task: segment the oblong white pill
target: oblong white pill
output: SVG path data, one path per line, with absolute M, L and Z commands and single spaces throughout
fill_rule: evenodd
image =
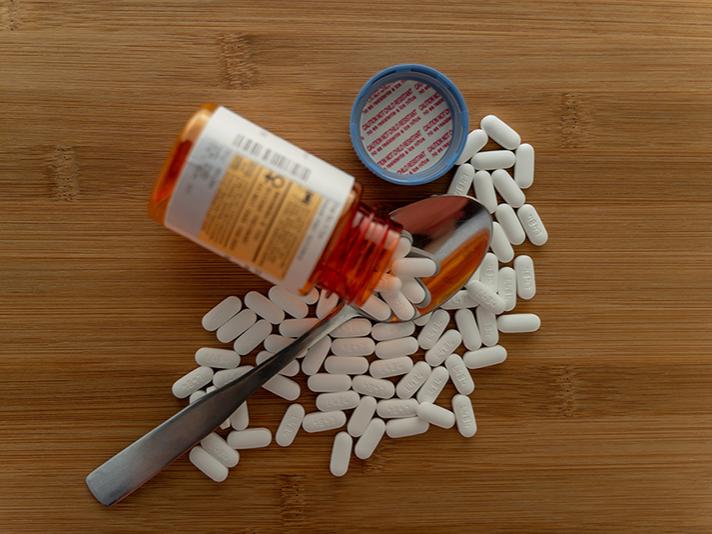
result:
M 216 336 L 219 341 L 223 343 L 227 343 L 232 341 L 254 324 L 257 320 L 257 315 L 251 309 L 245 309 L 240 312 L 231 318 L 224 324 L 217 329 Z
M 456 354 L 452 354 L 445 360 L 445 365 L 448 370 L 450 378 L 458 392 L 465 395 L 471 394 L 475 390 L 475 385 L 469 370 L 465 365 L 462 358 Z
M 271 332 L 272 330 L 272 324 L 266 320 L 263 319 L 259 320 L 236 339 L 233 345 L 235 351 L 240 355 L 244 355 L 248 354 L 264 341 Z
M 385 399 L 378 402 L 377 411 L 378 416 L 384 419 L 398 418 L 413 417 L 417 415 L 418 401 L 412 398 L 407 399 Z
M 438 396 L 445 386 L 449 378 L 449 371 L 443 366 L 434 368 L 421 388 L 419 389 L 416 397 L 419 402 L 435 402 Z
M 503 169 L 497 169 L 492 172 L 492 176 L 493 184 L 496 190 L 507 204 L 515 208 L 521 207 L 524 203 L 526 199 L 523 191 L 519 187 L 509 173 Z
M 462 152 L 456 161 L 455 165 L 460 165 L 469 160 L 487 144 L 488 137 L 484 130 L 480 129 L 477 129 L 470 132 L 468 135 Z
M 375 347 L 375 353 L 378 358 L 385 359 L 396 358 L 413 354 L 418 351 L 418 342 L 416 338 L 412 337 L 406 337 L 404 338 L 387 340 L 378 342 Z
M 209 478 L 216 482 L 222 482 L 228 477 L 228 468 L 201 447 L 197 446 L 192 448 L 189 454 L 189 459 L 191 463 Z
M 417 410 L 417 416 L 427 422 L 436 426 L 447 429 L 452 428 L 455 424 L 455 416 L 453 412 L 447 409 L 432 403 L 426 402 L 418 405 Z
M 410 372 L 401 378 L 396 387 L 396 394 L 401 399 L 411 398 L 416 392 L 426 381 L 432 372 L 432 368 L 424 361 L 418 361 L 413 367 Z
M 442 309 L 438 309 L 433 312 L 428 322 L 423 327 L 418 336 L 417 340 L 420 347 L 426 350 L 432 348 L 445 331 L 450 320 L 450 316 L 448 312 Z
M 213 379 L 214 373 L 210 367 L 201 366 L 192 370 L 178 379 L 172 386 L 172 392 L 174 396 L 181 399 L 188 397 L 193 393 L 210 383 Z
M 205 451 L 219 461 L 226 467 L 233 467 L 237 465 L 239 461 L 239 453 L 231 447 L 229 445 L 221 436 L 214 432 L 213 432 L 201 440 L 200 445 Z
M 295 359 L 288 364 L 281 370 L 280 369 L 279 374 L 289 377 L 292 377 L 299 373 L 299 364 Z M 259 352 L 256 356 L 255 361 L 256 365 L 259 365 L 265 361 L 273 357 L 274 353 L 264 350 Z
M 515 162 L 515 154 L 509 150 L 496 150 L 494 151 L 479 152 L 472 158 L 471 163 L 476 170 L 492 170 L 509 168 L 513 166 Z
M 320 369 L 327 356 L 331 346 L 331 337 L 325 336 L 307 350 L 302 362 L 301 367 L 303 373 L 308 376 L 316 374 Z
M 535 154 L 533 147 L 527 143 L 523 143 L 516 149 L 516 161 L 514 171 L 514 178 L 520 188 L 528 188 L 533 184 L 534 176 Z
M 222 369 L 236 368 L 240 362 L 240 356 L 232 350 L 207 347 L 202 347 L 197 350 L 195 354 L 195 360 L 198 365 Z
M 374 291 L 380 292 L 387 291 L 397 291 L 401 289 L 402 285 L 401 279 L 388 273 L 384 273 L 379 281 L 375 286 Z
M 346 421 L 346 414 L 342 411 L 332 411 L 330 412 L 313 412 L 306 415 L 305 416 L 302 422 L 302 427 L 306 432 L 311 433 L 331 430 L 343 426 Z
M 499 262 L 496 255 L 490 252 L 488 252 L 482 261 L 479 271 L 479 280 L 496 292 L 498 285 L 498 280 Z
M 299 298 L 309 305 L 317 304 L 319 297 L 319 291 L 313 286 L 310 291 L 305 295 L 298 295 Z
M 412 244 L 412 239 L 405 235 L 402 235 L 399 240 L 399 242 L 395 249 L 392 257 L 392 261 L 398 260 L 398 259 L 406 257 L 410 252 Z
M 525 204 L 517 210 L 517 215 L 521 223 L 530 242 L 536 246 L 540 246 L 546 243 L 548 239 L 548 233 L 536 209 L 531 204 Z
M 332 475 L 339 477 L 345 475 L 348 469 L 353 443 L 353 438 L 346 432 L 343 431 L 336 434 L 332 447 L 330 462 L 330 471 Z
M 296 338 L 301 336 L 316 325 L 319 319 L 315 318 L 303 318 L 299 319 L 287 319 L 279 324 L 279 331 L 282 336 Z
M 416 312 L 414 307 L 401 291 L 397 291 L 398 292 L 383 293 L 379 296 L 386 302 L 398 319 L 403 320 L 410 320 L 414 317 Z
M 339 392 L 323 393 L 317 395 L 315 403 L 318 410 L 324 412 L 343 410 L 349 410 L 357 407 L 360 400 L 359 394 L 354 391 L 343 391 Z
M 391 268 L 391 272 L 396 276 L 401 277 L 417 277 L 419 278 L 432 276 L 438 272 L 438 266 L 436 262 L 429 258 L 421 257 L 406 257 L 394 261 Z
M 412 322 L 417 326 L 424 326 L 429 321 L 431 317 L 433 312 L 428 313 L 415 318 Z M 402 336 L 398 336 L 396 337 L 400 337 Z
M 353 390 L 363 395 L 366 395 L 378 398 L 389 398 L 393 397 L 395 390 L 393 383 L 384 379 L 379 379 L 364 375 L 360 375 L 353 378 L 352 386 Z
M 372 338 L 376 341 L 384 341 L 407 337 L 412 335 L 415 330 L 415 324 L 409 320 L 408 322 L 396 323 L 378 323 L 373 326 L 371 333 Z
M 537 331 L 541 327 L 541 322 L 538 315 L 529 313 L 520 313 L 518 314 L 511 314 L 503 315 L 497 318 L 497 326 L 499 331 L 505 333 L 528 333 Z
M 375 342 L 369 337 L 363 337 L 359 338 L 342 338 L 333 340 L 331 344 L 331 349 L 332 353 L 338 356 L 367 356 L 373 354 L 375 347 Z
M 517 149 L 521 142 L 521 137 L 513 128 L 496 116 L 491 114 L 482 118 L 480 124 L 481 127 L 491 139 L 504 148 L 511 150 Z
M 475 198 L 487 209 L 490 214 L 494 212 L 497 206 L 497 200 L 491 175 L 487 170 L 480 170 L 475 173 L 473 181 L 474 186 Z
M 369 374 L 375 378 L 385 378 L 407 374 L 413 368 L 413 360 L 408 356 L 403 356 L 386 359 L 373 361 L 370 365 Z
M 231 414 L 229 418 L 231 427 L 235 430 L 243 430 L 248 427 L 249 423 L 249 414 L 247 402 L 245 401 Z
M 503 312 L 505 307 L 505 303 L 504 299 L 488 286 L 480 281 L 476 280 L 467 283 L 466 289 L 468 293 L 477 304 L 477 305 L 494 313 L 499 314 Z
M 413 417 L 394 419 L 389 420 L 386 424 L 386 434 L 391 438 L 399 438 L 408 437 L 424 433 L 428 430 L 429 426 L 428 422 L 416 416 Z
M 293 338 L 275 334 L 270 334 L 264 341 L 264 346 L 266 350 L 273 353 L 277 353 L 285 348 L 296 340 Z
M 512 245 L 519 245 L 523 243 L 526 237 L 524 230 L 513 208 L 508 204 L 499 204 L 495 212 L 497 221 L 504 231 L 506 236 Z
M 320 295 L 316 308 L 315 312 L 318 319 L 322 319 L 326 316 L 335 308 L 339 301 L 339 297 L 336 293 L 332 293 L 322 289 Z
M 475 172 L 474 167 L 468 163 L 462 163 L 457 169 L 449 186 L 447 193 L 449 195 L 454 195 L 467 196 L 472 185 Z
M 347 338 L 368 336 L 371 332 L 372 324 L 367 318 L 355 318 L 348 321 L 331 332 L 330 335 L 333 338 Z
M 208 331 L 214 331 L 227 322 L 228 320 L 239 312 L 242 306 L 241 300 L 235 296 L 228 296 L 206 313 L 202 318 L 201 323 L 204 329 Z
M 309 377 L 307 381 L 308 388 L 313 392 L 321 393 L 322 392 L 330 392 L 347 391 L 352 385 L 352 381 L 351 377 L 345 374 L 338 374 L 318 373 Z
M 278 324 L 284 320 L 284 311 L 262 294 L 256 291 L 249 291 L 244 297 L 245 305 L 252 310 L 259 316 L 273 324 Z
M 497 257 L 500 262 L 507 263 L 514 258 L 514 252 L 511 244 L 499 223 L 495 221 L 491 224 L 493 225 L 492 232 L 492 236 L 490 244 L 490 248 Z
M 454 329 L 451 329 L 444 333 L 432 348 L 426 351 L 425 358 L 426 362 L 433 367 L 436 367 L 442 364 L 448 356 L 454 352 L 461 343 L 462 339 L 460 332 Z
M 361 307 L 361 310 L 373 318 L 378 321 L 386 321 L 391 317 L 392 313 L 389 305 L 375 295 L 371 295 Z
M 440 307 L 444 310 L 456 310 L 468 308 L 473 308 L 477 306 L 477 302 L 473 300 L 466 290 L 460 290 Z
M 407 278 L 403 280 L 401 292 L 409 302 L 416 305 L 425 303 L 428 296 L 426 290 L 416 278 Z
M 499 332 L 497 326 L 496 315 L 490 311 L 480 307 L 478 307 L 475 312 L 478 326 L 482 342 L 485 346 L 492 346 L 497 344 L 499 339 Z
M 347 356 L 328 356 L 324 362 L 324 367 L 327 373 L 337 374 L 358 375 L 366 373 L 368 371 L 369 363 L 366 357 L 356 356 L 351 357 Z
M 458 330 L 461 334 L 463 343 L 468 350 L 476 350 L 482 345 L 478 327 L 476 323 L 474 315 L 472 311 L 468 309 L 460 309 L 455 314 L 455 319 Z
M 292 444 L 302 424 L 305 414 L 305 409 L 301 404 L 297 403 L 290 405 L 285 412 L 275 434 L 275 440 L 278 445 L 284 447 L 288 446 Z
M 283 287 L 277 286 L 272 286 L 268 292 L 269 299 L 285 312 L 291 316 L 298 319 L 306 317 L 308 313 L 308 305 L 299 296 L 292 293 Z
M 367 459 L 372 455 L 385 433 L 386 427 L 386 423 L 378 417 L 370 420 L 365 430 L 362 434 L 357 442 L 354 450 L 355 454 L 358 458 L 363 460 Z
M 476 421 L 470 397 L 460 394 L 453 396 L 452 403 L 453 411 L 455 415 L 458 430 L 463 437 L 470 437 L 474 436 L 477 430 Z
M 347 431 L 354 437 L 358 437 L 362 435 L 366 429 L 374 414 L 377 406 L 377 402 L 375 398 L 370 396 L 363 396 L 349 419 L 347 426 Z
M 516 273 L 516 287 L 518 296 L 523 299 L 528 300 L 532 299 L 536 293 L 536 286 L 534 265 L 531 257 L 526 255 L 520 255 L 515 258 L 514 263 L 514 269 Z
M 517 294 L 516 285 L 516 274 L 514 269 L 510 267 L 504 267 L 499 271 L 498 286 L 498 295 L 504 300 L 504 311 L 510 311 L 514 309 L 516 305 L 516 298 Z
M 216 388 L 220 388 L 242 376 L 252 369 L 254 367 L 250 365 L 244 365 L 237 368 L 217 371 L 213 377 L 213 384 Z
M 482 348 L 474 351 L 466 352 L 463 358 L 465 365 L 470 369 L 476 369 L 499 364 L 505 361 L 507 357 L 507 351 L 502 345 L 495 345 L 494 346 Z
M 262 388 L 286 400 L 293 401 L 299 398 L 301 391 L 300 385 L 295 381 L 287 377 L 280 374 L 277 374 L 263 384 Z
M 204 390 L 200 389 L 190 394 L 189 399 L 189 404 L 191 404 L 206 395 L 208 393 Z
M 251 449 L 265 447 L 271 443 L 272 435 L 269 429 L 262 427 L 250 428 L 239 431 L 231 431 L 227 437 L 227 441 L 230 446 L 235 449 Z

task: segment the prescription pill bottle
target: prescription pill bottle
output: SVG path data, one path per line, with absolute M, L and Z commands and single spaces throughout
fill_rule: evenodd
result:
M 377 215 L 374 209 L 359 202 L 361 189 L 351 176 L 223 107 L 206 103 L 187 121 L 167 159 L 155 184 L 149 205 L 150 215 L 165 226 L 271 282 L 304 294 L 315 285 L 335 293 L 345 300 L 360 305 L 370 296 L 376 284 L 390 263 L 391 257 L 400 237 L 400 227 L 387 217 Z

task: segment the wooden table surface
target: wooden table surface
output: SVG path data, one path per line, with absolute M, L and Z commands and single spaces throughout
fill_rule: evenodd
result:
M 357 2 L 59 2 L 0 0 L 0 531 L 115 532 L 574 531 L 712 531 L 712 68 L 712 2 L 692 1 Z M 527 193 L 549 227 L 550 242 L 541 249 L 526 248 L 536 259 L 538 295 L 517 309 L 539 313 L 544 326 L 536 335 L 502 336 L 510 355 L 505 365 L 476 372 L 475 408 L 480 431 L 467 441 L 453 431 L 434 430 L 413 439 L 385 441 L 370 462 L 352 461 L 349 475 L 338 480 L 327 472 L 332 435 L 300 436 L 292 447 L 247 451 L 225 484 L 211 484 L 183 458 L 119 506 L 107 510 L 95 502 L 83 484 L 88 471 L 183 405 L 170 395 L 171 382 L 191 368 L 194 349 L 215 342 L 199 325 L 201 315 L 224 296 L 267 287 L 265 283 L 165 230 L 146 216 L 150 188 L 177 130 L 201 101 L 220 102 L 354 175 L 365 186 L 364 200 L 390 207 L 447 190 L 447 178 L 423 187 L 403 188 L 378 181 L 359 164 L 348 139 L 347 118 L 357 90 L 378 69 L 399 62 L 420 62 L 440 68 L 458 85 L 470 107 L 472 127 L 487 113 L 496 113 L 514 125 L 537 150 L 537 181 Z M 261 392 L 251 404 L 252 423 L 275 429 L 287 402 Z

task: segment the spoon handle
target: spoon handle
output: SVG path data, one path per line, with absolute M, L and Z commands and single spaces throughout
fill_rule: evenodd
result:
M 352 306 L 342 306 L 337 308 L 306 333 L 275 355 L 237 379 L 190 404 L 121 451 L 90 473 L 86 478 L 87 486 L 99 503 L 109 506 L 123 499 L 153 477 L 174 460 L 190 449 L 227 419 L 248 397 L 301 353 L 348 320 L 361 314 Z

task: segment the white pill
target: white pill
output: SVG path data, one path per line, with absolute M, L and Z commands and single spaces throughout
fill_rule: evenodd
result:
M 312 287 L 310 291 L 305 295 L 299 295 L 297 296 L 307 304 L 310 305 L 316 304 L 319 298 L 319 292 L 316 288 Z
M 497 169 L 492 172 L 492 176 L 493 184 L 495 188 L 505 202 L 512 207 L 517 208 L 523 205 L 525 201 L 525 195 L 508 172 L 503 169 Z
M 201 447 L 196 445 L 189 453 L 189 459 L 191 463 L 209 478 L 216 482 L 222 482 L 228 477 L 228 468 Z
M 445 365 L 449 372 L 450 378 L 458 392 L 465 395 L 471 394 L 475 390 L 475 385 L 469 370 L 465 365 L 462 358 L 456 354 L 452 354 L 445 360 Z
M 419 390 L 416 397 L 419 402 L 435 402 L 438 396 L 445 386 L 449 378 L 449 373 L 447 369 L 441 366 L 433 369 L 433 370 L 423 385 Z
M 371 295 L 361 307 L 361 310 L 377 321 L 385 321 L 391 318 L 392 314 L 390 306 L 375 295 Z
M 403 356 L 387 359 L 374 361 L 370 364 L 369 373 L 375 378 L 385 378 L 404 375 L 408 373 L 413 368 L 413 362 L 411 358 L 407 356 Z
M 475 280 L 468 283 L 466 287 L 467 292 L 477 304 L 477 305 L 494 313 L 499 314 L 503 312 L 505 307 L 505 303 L 504 299 L 488 286 L 483 283 L 483 282 Z
M 536 246 L 540 246 L 546 243 L 548 239 L 548 233 L 542 221 L 535 208 L 531 204 L 526 204 L 517 210 L 517 214 L 520 221 L 530 242 Z
M 373 326 L 371 333 L 372 338 L 377 341 L 384 341 L 407 337 L 412 335 L 415 330 L 415 326 L 413 322 L 409 321 L 408 322 L 396 323 L 378 323 Z M 376 350 L 378 345 L 377 343 Z
M 478 307 L 475 312 L 478 326 L 482 342 L 485 346 L 491 346 L 496 345 L 499 339 L 499 332 L 497 326 L 496 315 L 490 311 L 480 307 Z
M 264 346 L 267 351 L 274 353 L 276 353 L 282 350 L 294 342 L 295 339 L 293 338 L 275 334 L 270 334 L 264 341 Z
M 331 350 L 334 355 L 341 356 L 367 356 L 373 354 L 375 347 L 375 342 L 369 337 L 363 337 L 359 338 L 342 338 L 333 340 L 331 346 Z
M 393 397 L 395 390 L 393 383 L 384 379 L 379 379 L 364 375 L 360 375 L 353 378 L 352 386 L 353 390 L 363 395 L 366 395 L 378 398 L 389 398 Z
M 488 252 L 483 259 L 479 269 L 479 280 L 496 292 L 498 285 L 499 262 L 495 254 Z
M 418 361 L 406 375 L 401 378 L 396 387 L 396 394 L 401 399 L 407 399 L 412 397 L 416 392 L 426 381 L 432 372 L 432 368 L 424 361 Z
M 412 278 L 405 278 L 402 283 L 402 287 L 401 291 L 408 301 L 416 305 L 423 304 L 428 302 L 428 293 L 425 288 L 418 279 Z
M 289 377 L 292 377 L 299 373 L 299 364 L 295 359 L 288 364 L 281 370 L 280 369 L 279 374 Z M 265 361 L 273 357 L 274 353 L 264 350 L 266 351 L 260 351 L 256 356 L 255 361 L 256 365 L 259 365 Z
M 250 291 L 244 296 L 245 305 L 252 310 L 258 315 L 273 324 L 278 324 L 284 320 L 284 311 L 266 297 L 257 291 Z
M 243 402 L 231 415 L 229 419 L 231 427 L 235 430 L 243 430 L 248 427 L 249 423 L 249 414 L 247 402 Z
M 433 367 L 436 367 L 442 364 L 448 356 L 454 352 L 461 343 L 462 337 L 459 331 L 454 329 L 451 329 L 444 333 L 432 348 L 426 351 L 425 358 L 426 362 Z
M 310 433 L 326 431 L 341 427 L 346 423 L 346 414 L 342 411 L 332 411 L 330 412 L 313 412 L 306 415 L 303 420 L 302 425 L 303 429 L 307 432 Z
M 378 418 L 375 418 L 370 420 L 365 430 L 362 434 L 357 442 L 354 450 L 355 454 L 358 458 L 363 460 L 367 459 L 372 455 L 385 433 L 386 425 L 384 421 Z
M 514 267 L 516 274 L 516 287 L 518 296 L 523 299 L 528 300 L 532 299 L 536 293 L 536 286 L 534 266 L 532 258 L 526 255 L 516 256 L 514 263 Z
M 406 338 L 395 339 L 378 342 L 375 347 L 375 355 L 384 360 L 387 359 L 396 358 L 413 354 L 418 351 L 418 341 L 413 337 L 404 337 Z
M 392 258 L 392 262 L 402 258 L 406 257 L 409 253 L 412 245 L 412 240 L 405 236 L 402 236 L 399 240 L 398 244 L 395 249 Z
M 421 257 L 406 257 L 395 261 L 392 265 L 391 272 L 398 277 L 417 277 L 419 278 L 432 276 L 438 272 L 438 266 L 436 262 L 429 258 Z
M 339 392 L 323 393 L 317 395 L 315 403 L 318 410 L 324 412 L 343 410 L 349 410 L 358 406 L 360 398 L 359 394 L 354 391 L 343 391 Z
M 468 163 L 462 163 L 457 169 L 454 175 L 447 192 L 448 195 L 457 195 L 464 196 L 468 195 L 473 182 L 475 171 L 473 167 Z
M 473 308 L 477 306 L 477 302 L 473 300 L 466 290 L 460 290 L 440 307 L 444 310 L 456 310 L 468 308 Z
M 236 339 L 233 345 L 235 351 L 240 355 L 244 355 L 248 354 L 264 341 L 271 332 L 272 330 L 272 325 L 266 320 L 262 319 L 259 320 L 252 326 Z
M 516 285 L 516 274 L 514 269 L 510 267 L 505 267 L 500 269 L 498 283 L 498 294 L 504 301 L 504 311 L 510 311 L 514 309 L 516 305 L 516 298 L 517 294 Z
M 319 320 L 325 317 L 335 308 L 339 301 L 339 298 L 337 294 L 321 289 L 320 296 L 316 308 L 316 315 Z
M 492 140 L 504 148 L 512 150 L 516 149 L 521 144 L 521 137 L 514 129 L 495 115 L 487 115 L 481 119 L 480 126 Z
M 329 356 L 324 362 L 324 368 L 328 373 L 337 374 L 357 375 L 366 373 L 368 371 L 369 363 L 365 357 L 359 356 L 350 357 L 346 356 Z
M 202 347 L 195 352 L 195 360 L 198 365 L 222 369 L 236 368 L 240 362 L 240 356 L 236 354 L 233 350 L 207 347 Z
M 519 245 L 523 243 L 526 237 L 524 230 L 513 208 L 508 204 L 498 204 L 495 214 L 498 222 L 504 231 L 507 238 L 512 245 Z
M 214 331 L 227 322 L 228 320 L 239 312 L 242 306 L 241 300 L 235 296 L 228 296 L 206 313 L 203 317 L 201 322 L 204 329 L 208 331 Z
M 376 411 L 377 403 L 376 398 L 369 396 L 362 396 L 357 407 L 353 411 L 347 425 L 347 431 L 354 437 L 358 437 L 363 434 Z
M 231 447 L 228 444 L 221 436 L 213 432 L 201 440 L 200 445 L 205 451 L 216 459 L 226 467 L 233 467 L 237 465 L 239 461 L 239 453 Z
M 490 243 L 490 248 L 501 263 L 507 263 L 514 258 L 514 252 L 513 248 L 500 224 L 497 221 L 493 222 L 492 235 Z
M 353 443 L 353 438 L 347 433 L 342 431 L 336 434 L 332 447 L 330 462 L 330 471 L 332 475 L 339 477 L 345 475 L 348 469 Z
M 293 380 L 280 374 L 277 374 L 263 384 L 262 388 L 280 397 L 290 401 L 296 400 L 299 398 L 301 391 L 299 384 Z
M 412 417 L 417 416 L 418 400 L 411 398 L 407 399 L 387 399 L 379 401 L 377 407 L 377 413 L 379 417 L 386 419 Z
M 275 434 L 275 441 L 279 446 L 286 447 L 292 444 L 302 424 L 305 414 L 305 408 L 300 404 L 296 403 L 290 405 L 285 412 Z
M 308 313 L 308 308 L 307 303 L 302 300 L 298 296 L 279 286 L 274 286 L 269 289 L 268 295 L 270 300 L 285 312 L 295 318 L 304 318 Z
M 420 347 L 426 350 L 432 348 L 445 331 L 450 320 L 450 316 L 448 312 L 442 309 L 438 309 L 432 313 L 431 317 L 427 324 L 425 324 L 419 334 L 417 339 Z
M 272 435 L 270 430 L 262 427 L 250 428 L 243 430 L 230 432 L 227 437 L 227 441 L 230 446 L 235 449 L 251 449 L 265 447 L 271 443 Z
M 497 326 L 500 332 L 507 333 L 528 333 L 537 331 L 540 328 L 541 324 L 540 318 L 535 314 L 527 313 L 522 313 L 518 314 L 511 314 L 503 315 L 497 318 Z
M 190 394 L 189 398 L 189 404 L 191 404 L 206 395 L 208 393 L 204 390 L 200 389 Z
M 424 433 L 428 430 L 429 426 L 428 422 L 416 416 L 407 418 L 393 419 L 389 420 L 386 424 L 386 434 L 391 438 L 399 438 L 408 437 Z
M 295 338 L 299 337 L 314 327 L 319 320 L 315 318 L 304 318 L 300 319 L 287 319 L 279 324 L 279 331 L 282 336 Z
M 309 377 L 307 383 L 309 389 L 313 392 L 333 392 L 346 391 L 351 387 L 352 383 L 351 377 L 345 374 L 338 374 L 318 373 Z
M 488 171 L 481 170 L 476 172 L 473 180 L 475 196 L 478 201 L 487 209 L 489 213 L 494 213 L 497 206 L 497 200 L 491 175 Z
M 370 334 L 372 326 L 370 321 L 365 318 L 355 318 L 348 321 L 331 332 L 330 335 L 333 338 L 347 338 L 368 336 Z
M 252 369 L 254 367 L 250 365 L 245 365 L 234 369 L 229 369 L 217 371 L 214 375 L 213 380 L 213 384 L 216 388 L 220 388 L 242 376 Z
M 174 396 L 181 399 L 188 397 L 193 393 L 210 383 L 213 378 L 214 374 L 213 370 L 210 367 L 202 366 L 194 369 L 177 380 L 172 387 L 172 392 Z
M 386 302 L 398 319 L 403 320 L 410 320 L 414 317 L 416 312 L 414 307 L 401 291 L 386 293 L 381 294 L 381 298 Z
M 476 421 L 471 402 L 470 397 L 460 394 L 453 396 L 452 403 L 453 411 L 455 415 L 458 430 L 463 437 L 470 437 L 474 436 L 477 430 Z
M 331 345 L 331 338 L 327 336 L 320 340 L 308 349 L 302 361 L 301 368 L 303 373 L 308 376 L 314 375 L 319 371 L 329 352 Z
M 223 343 L 227 343 L 232 341 L 255 323 L 257 319 L 257 315 L 251 309 L 245 309 L 238 313 L 217 329 L 216 336 L 219 341 Z
M 534 178 L 534 173 L 535 153 L 533 148 L 529 143 L 524 143 L 519 146 L 516 151 L 516 162 L 514 170 L 514 178 L 520 188 L 527 188 L 532 185 Z
M 461 334 L 463 343 L 468 350 L 475 350 L 481 347 L 481 340 L 478 327 L 475 320 L 473 312 L 467 308 L 456 311 L 455 318 L 458 330 Z
M 398 291 L 402 288 L 402 283 L 401 279 L 388 273 L 384 273 L 379 281 L 376 285 L 374 290 L 378 292 L 391 291 Z
M 417 416 L 427 422 L 436 426 L 447 429 L 452 428 L 455 424 L 455 416 L 453 412 L 435 404 L 431 403 L 420 403 L 417 408 Z
M 484 130 L 480 129 L 477 129 L 470 132 L 467 137 L 462 153 L 456 161 L 455 165 L 460 165 L 469 160 L 487 144 L 488 137 Z
M 470 369 L 476 369 L 499 364 L 505 361 L 507 357 L 507 351 L 502 345 L 496 345 L 495 346 L 487 347 L 474 351 L 466 352 L 463 358 L 465 365 Z
M 510 168 L 515 164 L 515 154 L 508 150 L 496 150 L 494 151 L 479 152 L 472 158 L 471 163 L 476 170 L 490 170 Z
M 417 317 L 413 320 L 413 323 L 418 326 L 424 326 L 430 319 L 432 315 L 432 312 L 427 313 L 427 314 Z

